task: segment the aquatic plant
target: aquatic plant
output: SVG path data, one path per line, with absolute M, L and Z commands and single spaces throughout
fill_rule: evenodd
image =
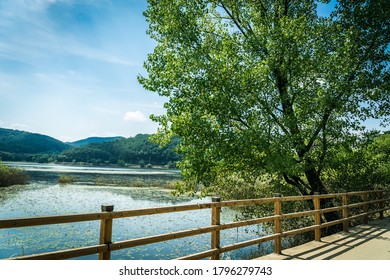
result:
M 128 182 L 128 185 L 133 187 L 142 188 L 140 187 L 145 187 L 146 185 L 144 181 L 140 180 L 136 179 L 138 180 Z
M 104 176 L 100 176 L 95 179 L 95 184 L 99 186 L 101 186 L 113 184 L 113 181 L 108 179 L 109 178 L 102 177 Z
M 73 177 L 69 175 L 60 175 L 58 179 L 58 183 L 62 185 L 69 184 L 75 183 L 73 182 L 75 181 L 74 177 Z
M 21 184 L 27 184 L 29 180 L 29 176 L 22 170 L 17 168 L 7 166 L 0 162 L 0 187 L 4 187 Z

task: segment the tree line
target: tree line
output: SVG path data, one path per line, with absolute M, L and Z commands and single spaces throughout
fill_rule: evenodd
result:
M 57 160 L 63 162 L 69 162 L 73 161 L 78 162 L 82 162 L 94 164 L 102 164 L 106 163 L 123 165 L 127 164 L 138 165 L 142 167 L 149 165 L 168 165 L 173 168 L 175 162 L 179 160 L 180 158 L 174 150 L 179 141 L 178 138 L 172 140 L 169 145 L 162 148 L 157 144 L 153 143 L 149 140 L 150 135 L 146 134 L 139 134 L 134 137 L 126 139 L 120 139 L 103 143 L 93 143 L 80 147 L 76 147 L 66 150 L 59 155 L 58 156 Z
M 171 168 L 175 167 L 175 163 L 180 159 L 179 155 L 174 151 L 179 142 L 178 138 L 173 139 L 167 147 L 161 148 L 158 144 L 152 143 L 149 139 L 150 135 L 146 134 L 139 134 L 134 137 L 117 139 L 112 141 L 101 143 L 92 143 L 77 147 L 68 146 L 68 148 L 60 152 L 47 152 L 35 153 L 24 150 L 23 152 L 5 151 L 0 151 L 0 158 L 4 161 L 23 161 L 43 163 L 57 162 L 72 163 L 83 163 L 95 165 L 106 165 L 111 164 L 124 166 L 128 164 L 135 165 L 142 167 L 146 167 L 154 165 L 166 165 Z

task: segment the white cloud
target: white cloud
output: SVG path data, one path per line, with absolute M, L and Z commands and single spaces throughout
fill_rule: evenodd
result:
M 11 125 L 12 130 L 13 129 L 20 130 L 26 130 L 29 126 L 25 124 L 15 123 Z
M 140 111 L 136 111 L 134 112 L 126 112 L 124 116 L 124 120 L 127 121 L 132 121 L 143 122 L 147 120 L 145 115 L 141 112 Z

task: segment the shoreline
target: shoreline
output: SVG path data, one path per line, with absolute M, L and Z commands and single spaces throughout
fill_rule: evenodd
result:
M 154 165 L 153 166 L 148 168 L 146 164 L 145 167 L 140 167 L 139 165 L 133 164 L 127 164 L 124 166 L 119 165 L 115 164 L 106 164 L 94 165 L 90 163 L 76 162 L 58 162 L 40 163 L 36 162 L 20 161 L 1 161 L 3 164 L 8 165 L 8 164 L 15 165 L 19 164 L 21 165 L 25 164 L 25 165 L 29 164 L 30 165 L 44 165 L 61 166 L 82 167 L 104 168 L 126 169 L 161 169 L 165 170 L 178 171 L 179 173 L 179 169 L 175 168 L 167 168 L 166 165 Z

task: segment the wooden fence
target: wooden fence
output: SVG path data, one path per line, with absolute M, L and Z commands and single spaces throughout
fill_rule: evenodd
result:
M 374 191 L 367 191 L 305 196 L 291 196 L 283 197 L 279 194 L 275 194 L 273 198 L 265 198 L 241 200 L 221 201 L 219 197 L 214 197 L 210 203 L 196 204 L 121 211 L 115 211 L 112 205 L 102 205 L 102 212 L 93 213 L 13 219 L 0 220 L 0 229 L 22 227 L 100 220 L 100 241 L 98 245 L 19 257 L 12 259 L 39 259 L 43 260 L 54 259 L 65 259 L 94 254 L 98 254 L 100 260 L 109 260 L 112 251 L 198 235 L 207 233 L 211 233 L 211 249 L 206 251 L 178 258 L 184 260 L 211 258 L 212 259 L 219 259 L 222 253 L 274 240 L 274 252 L 280 254 L 282 249 L 282 238 L 293 235 L 313 231 L 316 241 L 321 241 L 321 229 L 342 223 L 344 231 L 347 231 L 351 220 L 361 218 L 365 224 L 371 215 L 379 213 L 379 218 L 383 219 L 385 211 L 390 210 L 389 203 L 389 190 L 378 190 Z M 211 208 L 211 225 L 198 228 L 133 239 L 114 242 L 112 240 L 112 223 L 113 219 L 152 215 L 186 211 L 192 211 Z M 224 224 L 220 224 L 220 211 L 222 207 L 235 207 L 262 204 L 267 203 L 274 204 L 274 215 Z M 220 245 L 220 234 L 222 230 L 273 222 L 274 230 L 273 234 L 225 246 Z M 289 219 L 309 216 L 314 217 L 314 225 L 287 231 L 283 231 L 283 221 Z M 290 213 L 282 213 L 282 204 L 286 202 L 301 201 L 309 201 L 313 202 L 314 208 L 306 211 Z M 334 199 L 340 197 L 343 205 L 321 209 L 320 199 Z M 341 219 L 329 222 L 321 223 L 321 215 L 329 212 L 341 212 Z M 359 207 L 360 213 L 350 216 L 350 209 Z M 347 203 L 351 200 L 359 201 L 354 203 Z

